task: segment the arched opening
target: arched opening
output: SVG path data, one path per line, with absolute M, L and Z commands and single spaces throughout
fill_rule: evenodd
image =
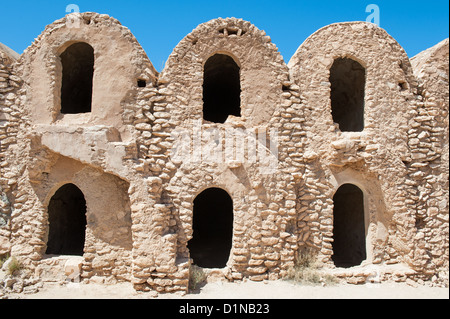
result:
M 218 188 L 210 188 L 198 195 L 194 201 L 193 224 L 193 238 L 189 241 L 188 246 L 192 260 L 197 266 L 205 268 L 221 268 L 225 267 L 229 257 L 232 245 L 233 227 L 233 201 L 227 192 Z
M 341 132 L 360 132 L 364 130 L 364 115 L 365 93 L 365 87 L 366 75 L 365 68 L 357 62 L 348 58 L 339 58 L 335 60 L 330 72 L 331 94 L 331 104 L 333 121 L 338 124 Z
M 240 68 L 230 56 L 221 54 L 217 54 L 208 59 L 204 67 L 203 100 L 203 116 L 204 120 L 216 123 L 225 123 L 229 115 L 241 117 L 241 110 L 240 106 L 241 102 L 240 96 L 241 92 L 240 79 Z
M 86 219 L 86 202 L 83 194 L 79 188 L 72 184 L 66 184 L 59 189 L 51 199 L 48 207 L 49 225 L 49 233 L 46 254 L 67 255 L 83 255 L 85 241 Z
M 94 65 L 94 49 L 87 43 L 80 42 L 71 45 L 60 55 L 62 66 L 61 106 L 61 114 L 72 114 L 87 113 L 91 112 L 92 100 Z
M 341 267 L 346 268 L 360 265 L 366 258 L 365 220 L 364 207 L 364 195 L 360 188 L 352 184 L 344 184 L 338 190 L 334 196 L 334 210 L 333 214 L 334 218 L 333 226 L 333 254 L 332 259 L 336 267 Z

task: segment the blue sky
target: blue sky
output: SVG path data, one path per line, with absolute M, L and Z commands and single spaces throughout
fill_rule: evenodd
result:
M 200 24 L 219 17 L 235 17 L 250 21 L 258 28 L 266 31 L 278 48 L 287 63 L 304 40 L 320 28 L 335 22 L 354 21 L 365 21 L 370 13 L 366 13 L 366 7 L 370 4 L 377 4 L 380 10 L 380 26 L 397 40 L 411 57 L 449 37 L 449 0 L 408 1 L 364 0 L 333 1 L 291 0 L 268 1 L 264 0 L 233 1 L 229 0 L 168 1 L 160 0 L 154 1 L 132 0 L 125 1 L 105 0 L 44 0 L 40 1 L 30 0 L 12 1 L 2 0 L 0 7 L 0 41 L 20 54 L 44 30 L 45 26 L 66 15 L 66 5 L 77 4 L 81 12 L 90 11 L 105 13 L 117 19 L 133 33 L 144 49 L 157 70 L 161 71 L 167 58 L 180 40 Z

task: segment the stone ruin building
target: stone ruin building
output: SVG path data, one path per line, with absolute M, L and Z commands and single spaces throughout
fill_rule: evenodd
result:
M 111 283 L 128 280 L 138 291 L 187 292 L 191 265 L 203 267 L 210 275 L 232 281 L 247 279 L 257 281 L 282 279 L 293 265 L 299 252 L 308 251 L 318 259 L 322 270 L 352 284 L 379 280 L 448 286 L 449 252 L 449 116 L 449 39 L 409 59 L 403 48 L 385 30 L 366 22 L 337 23 L 322 28 L 307 38 L 287 65 L 269 36 L 246 20 L 218 18 L 198 26 L 177 45 L 160 74 L 130 31 L 108 15 L 93 13 L 73 13 L 53 23 L 19 56 L 2 45 L 0 55 L 0 255 L 17 257 L 23 267 L 44 281 L 64 280 L 78 268 L 81 281 Z M 219 160 L 210 160 L 205 152 L 217 152 Z

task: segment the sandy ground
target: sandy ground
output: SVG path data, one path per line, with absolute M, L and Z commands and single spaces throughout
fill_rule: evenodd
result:
M 123 283 L 112 286 L 107 286 L 95 284 L 71 283 L 64 285 L 45 285 L 38 294 L 31 295 L 20 294 L 11 297 L 22 299 L 165 299 L 184 299 L 188 300 L 193 299 L 277 299 L 449 299 L 449 288 L 412 287 L 405 284 L 369 284 L 357 286 L 353 285 L 321 286 L 304 286 L 284 281 L 280 281 L 267 283 L 246 281 L 241 283 L 227 283 L 219 282 L 206 284 L 198 293 L 183 296 L 177 295 L 160 295 L 156 297 L 151 293 L 137 293 L 130 283 Z

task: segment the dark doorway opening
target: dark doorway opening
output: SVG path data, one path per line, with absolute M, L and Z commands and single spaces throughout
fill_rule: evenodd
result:
M 46 254 L 67 255 L 83 255 L 85 241 L 86 219 L 86 202 L 83 194 L 79 188 L 72 184 L 66 184 L 59 189 L 51 199 L 48 207 L 49 225 L 49 234 Z
M 240 106 L 241 102 L 240 69 L 236 63 L 229 55 L 217 54 L 208 59 L 204 67 L 203 100 L 203 116 L 204 120 L 216 123 L 225 123 L 229 115 L 241 117 L 241 110 Z
M 91 112 L 92 104 L 92 94 L 94 67 L 94 49 L 87 43 L 80 42 L 69 46 L 60 56 L 62 64 L 62 76 L 61 99 L 61 114 L 72 114 L 87 113 Z
M 339 58 L 335 60 L 330 72 L 331 94 L 331 102 L 333 121 L 338 124 L 341 132 L 360 132 L 364 130 L 364 115 L 366 71 L 362 65 L 352 59 L 346 58 Z
M 357 186 L 350 184 L 344 184 L 338 190 L 333 198 L 334 206 L 333 254 L 332 259 L 336 267 L 340 267 L 347 268 L 359 265 L 366 259 L 366 245 L 365 232 L 364 209 L 364 194 Z
M 210 188 L 198 195 L 194 201 L 193 224 L 193 238 L 189 241 L 188 246 L 192 260 L 197 266 L 205 268 L 224 268 L 228 260 L 232 246 L 233 226 L 233 203 L 231 198 L 227 192 L 218 188 Z

